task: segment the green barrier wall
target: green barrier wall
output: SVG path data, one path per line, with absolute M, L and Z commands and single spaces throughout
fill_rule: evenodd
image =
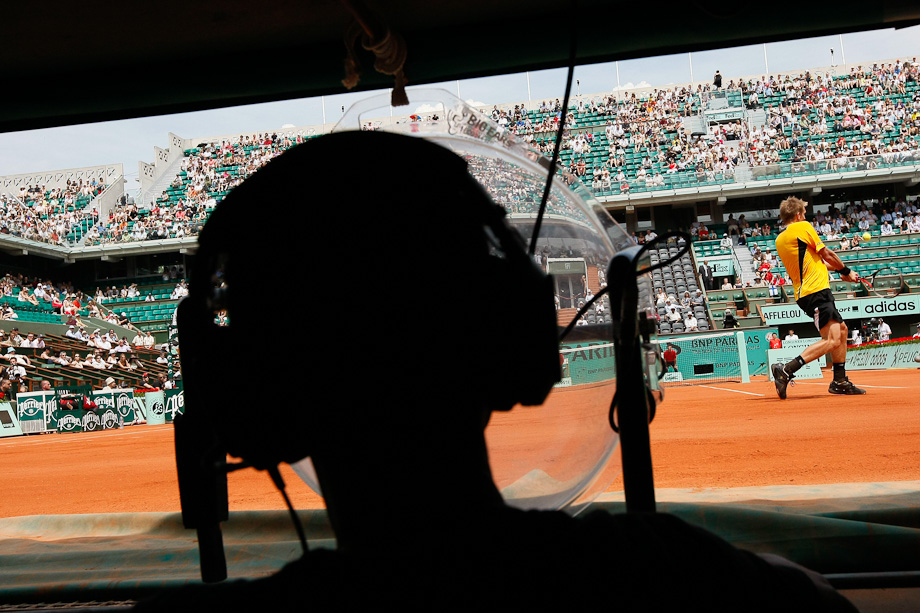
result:
M 563 380 L 558 386 L 567 386 L 601 382 L 615 379 L 616 373 L 614 348 L 611 342 L 594 342 L 590 343 L 566 344 L 561 347 L 560 352 L 564 359 L 562 367 L 563 371 Z
M 920 338 L 907 341 L 869 344 L 856 347 L 850 347 L 847 352 L 846 366 L 848 370 L 881 369 L 897 369 L 916 368 L 920 366 L 914 359 L 920 354 Z
M 165 399 L 165 418 L 167 423 L 170 423 L 174 421 L 176 415 L 184 413 L 184 394 L 182 390 L 173 389 L 164 391 Z
M 735 330 L 729 335 L 717 336 L 723 332 L 697 335 L 662 336 L 657 339 L 662 352 L 668 344 L 673 344 L 680 349 L 676 364 L 684 381 L 691 380 L 706 380 L 716 378 L 741 379 L 740 361 L 736 335 L 739 330 Z M 777 333 L 777 328 L 742 329 L 744 334 L 749 376 L 766 374 L 768 370 L 767 350 L 769 349 L 768 334 Z
M 51 392 L 33 392 L 17 394 L 17 413 L 23 433 L 36 433 L 57 431 L 57 421 L 55 409 L 55 392 Z

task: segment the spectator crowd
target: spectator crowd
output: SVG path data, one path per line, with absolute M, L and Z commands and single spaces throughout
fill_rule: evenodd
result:
M 95 210 L 89 207 L 93 199 L 104 191 L 107 186 L 101 179 L 93 178 L 67 180 L 65 186 L 50 188 L 40 185 L 23 185 L 16 193 L 0 193 L 0 234 L 5 234 L 29 240 L 63 246 L 72 245 L 77 239 L 84 226 L 94 223 L 98 216 Z
M 691 172 L 699 183 L 730 179 L 741 162 L 755 167 L 755 177 L 778 169 L 760 172 L 756 168 L 789 162 L 791 172 L 815 172 L 828 170 L 869 169 L 880 166 L 920 160 L 920 94 L 917 86 L 920 65 L 914 60 L 853 68 L 849 74 L 840 76 L 806 73 L 731 80 L 725 90 L 702 84 L 654 90 L 646 96 L 632 93 L 624 97 L 615 94 L 579 100 L 567 110 L 563 170 L 576 176 L 600 193 L 628 192 L 636 187 L 651 188 L 665 186 L 665 176 Z M 513 110 L 494 108 L 491 116 L 547 155 L 552 151 L 554 140 L 548 133 L 554 132 L 563 113 L 558 100 L 528 112 L 519 104 Z M 747 109 L 763 110 L 763 123 L 741 119 L 721 120 L 704 133 L 684 129 L 684 119 L 700 112 L 707 100 L 719 95 L 733 98 Z

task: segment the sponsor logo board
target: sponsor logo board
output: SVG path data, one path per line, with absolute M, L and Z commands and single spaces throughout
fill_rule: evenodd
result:
M 839 300 L 835 302 L 837 309 L 845 319 L 859 319 L 883 316 L 920 315 L 920 298 L 910 294 L 904 294 L 895 298 L 884 298 L 876 297 Z M 794 323 L 803 323 L 813 321 L 813 316 L 807 315 L 794 302 L 776 305 L 766 305 L 761 307 L 761 313 L 767 325 L 784 325 Z
M 83 419 L 79 415 L 80 411 L 59 411 L 59 416 L 57 422 L 58 431 L 64 433 L 82 432 L 83 428 Z
M 105 429 L 115 429 L 120 426 L 119 419 L 119 414 L 113 409 L 107 409 L 102 413 L 101 420 L 102 424 Z

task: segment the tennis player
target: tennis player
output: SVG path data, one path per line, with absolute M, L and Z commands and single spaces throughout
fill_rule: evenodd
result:
M 831 353 L 833 364 L 833 380 L 828 388 L 831 394 L 852 395 L 866 394 L 865 390 L 858 388 L 847 378 L 845 367 L 847 348 L 847 326 L 836 308 L 829 281 L 829 270 L 838 271 L 842 280 L 853 282 L 859 281 L 859 274 L 845 266 L 837 254 L 824 245 L 814 228 L 805 219 L 806 202 L 796 197 L 789 197 L 780 204 L 780 219 L 785 228 L 775 241 L 777 252 L 792 282 L 796 302 L 805 313 L 813 317 L 822 339 L 806 348 L 800 355 L 783 365 L 778 363 L 771 366 L 777 393 L 781 399 L 785 399 L 787 386 L 794 377 L 794 373 L 806 364 L 827 353 Z

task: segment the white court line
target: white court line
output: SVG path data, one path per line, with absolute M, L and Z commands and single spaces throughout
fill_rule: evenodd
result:
M 0 440 L 0 447 L 12 447 L 18 445 L 33 445 L 63 444 L 85 442 L 94 442 L 106 438 L 118 438 L 126 436 L 134 436 L 143 435 L 161 432 L 172 433 L 174 430 L 167 428 L 158 428 L 154 429 L 150 429 L 130 431 L 108 434 L 104 437 L 90 436 L 79 436 L 82 434 L 94 434 L 92 433 L 82 433 L 64 434 L 52 432 L 48 435 L 26 435 L 22 437 L 12 437 Z
M 760 394 L 724 388 L 702 385 L 697 386 L 716 390 L 732 392 L 762 397 L 766 395 Z
M 860 383 L 858 387 L 868 388 L 889 389 L 912 389 L 908 387 L 889 386 L 867 385 Z M 795 385 L 826 385 L 828 382 L 816 382 L 794 381 Z

